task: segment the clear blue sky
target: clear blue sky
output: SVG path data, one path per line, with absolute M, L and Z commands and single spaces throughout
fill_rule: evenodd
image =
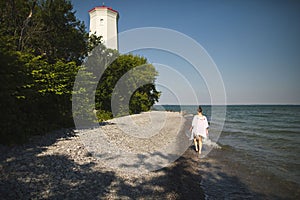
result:
M 172 29 L 188 35 L 204 47 L 216 64 L 220 72 L 224 82 L 228 104 L 300 104 L 300 82 L 298 77 L 300 73 L 300 1 L 280 0 L 282 1 L 240 0 L 215 1 L 189 0 L 182 1 L 176 0 L 169 1 L 165 0 L 106 0 L 105 5 L 118 11 L 120 15 L 119 22 L 119 32 L 141 27 L 160 27 Z M 89 23 L 88 11 L 96 6 L 101 6 L 104 1 L 94 0 L 72 0 L 77 18 L 85 22 L 88 29 Z M 149 62 L 155 63 L 160 62 L 163 56 L 165 60 L 170 59 L 169 65 L 181 73 L 182 68 L 175 64 L 184 63 L 184 61 L 175 62 L 171 56 L 163 53 L 156 57 L 149 51 L 139 52 L 148 58 Z M 209 103 L 209 97 L 207 92 L 202 92 L 200 87 L 196 92 L 201 104 Z M 160 103 L 165 104 L 175 103 L 171 93 L 165 91 Z M 197 85 L 192 77 L 193 72 L 188 66 L 184 71 L 188 79 L 191 78 L 190 84 Z M 181 82 L 170 78 L 174 87 L 181 89 Z M 191 97 L 187 94 L 183 104 L 195 103 L 187 99 Z

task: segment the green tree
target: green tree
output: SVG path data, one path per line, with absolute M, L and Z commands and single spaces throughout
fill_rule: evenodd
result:
M 0 2 L 1 29 L 3 34 L 11 36 L 15 39 L 15 50 L 29 52 L 35 55 L 42 55 L 47 58 L 49 62 L 53 63 L 57 59 L 63 59 L 67 61 L 74 61 L 79 65 L 87 54 L 88 48 L 88 34 L 85 30 L 84 23 L 76 19 L 71 2 L 66 0 L 8 0 Z
M 112 112 L 112 98 L 113 92 L 119 103 L 116 106 L 114 114 L 121 115 L 128 114 L 126 107 L 129 106 L 129 113 L 131 114 L 149 110 L 154 103 L 157 102 L 160 94 L 155 87 L 155 78 L 158 74 L 153 65 L 149 64 L 148 63 L 146 58 L 129 54 L 127 55 L 109 54 L 105 53 L 105 57 L 109 57 L 106 62 L 100 61 L 101 65 L 97 65 L 106 70 L 100 74 L 102 74 L 96 92 L 96 109 L 101 111 Z M 115 88 L 118 82 L 126 73 L 128 76 L 120 88 Z M 140 83 L 148 83 L 141 86 Z M 97 63 L 98 58 L 93 61 Z M 102 58 L 104 56 L 98 56 Z M 103 52 L 106 52 L 104 49 Z
M 88 34 L 85 30 L 84 24 L 78 20 L 76 18 L 70 1 L 60 0 L 9 0 L 0 2 L 0 51 L 1 67 L 0 71 L 1 81 L 1 135 L 1 143 L 8 143 L 23 142 L 29 135 L 41 133 L 57 128 L 72 126 L 71 99 L 71 95 L 76 74 L 82 61 L 87 54 L 89 47 Z
M 0 139 L 1 143 L 8 143 L 15 140 L 22 141 L 26 138 L 26 132 L 20 133 L 23 131 L 22 128 L 25 124 L 23 120 L 25 118 L 25 114 L 21 110 L 24 99 L 18 95 L 22 85 L 25 83 L 24 76 L 25 73 L 22 65 L 17 61 L 18 55 L 13 50 L 14 44 L 14 40 L 11 40 L 12 37 L 0 35 L 0 60 L 1 64 L 0 69 L 0 109 L 1 113 L 0 118 Z

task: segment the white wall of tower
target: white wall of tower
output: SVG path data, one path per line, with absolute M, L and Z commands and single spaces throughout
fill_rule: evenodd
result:
M 108 48 L 114 49 L 118 50 L 118 29 L 117 25 L 118 17 L 118 13 L 109 9 L 110 8 L 104 7 L 96 7 L 89 12 L 90 16 L 90 34 L 94 34 L 94 33 L 98 36 L 102 36 L 104 45 Z

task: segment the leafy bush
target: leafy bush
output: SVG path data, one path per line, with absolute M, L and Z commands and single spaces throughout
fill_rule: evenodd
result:
M 96 115 L 100 123 L 101 122 L 106 121 L 113 118 L 113 116 L 111 112 L 102 110 L 98 110 L 97 112 L 96 110 Z

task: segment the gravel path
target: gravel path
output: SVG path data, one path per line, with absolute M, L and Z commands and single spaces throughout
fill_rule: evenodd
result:
M 151 112 L 118 119 L 111 120 L 107 125 L 94 129 L 82 131 L 63 130 L 35 138 L 25 145 L 12 147 L 0 146 L 0 195 L 1 199 L 203 199 L 204 195 L 200 185 L 201 177 L 198 170 L 199 160 L 190 146 L 191 142 L 187 140 L 184 132 L 189 125 L 181 114 L 168 112 Z M 147 138 L 147 129 L 151 136 Z M 131 122 L 135 123 L 128 126 Z M 180 155 L 182 151 L 181 157 L 177 159 Z

